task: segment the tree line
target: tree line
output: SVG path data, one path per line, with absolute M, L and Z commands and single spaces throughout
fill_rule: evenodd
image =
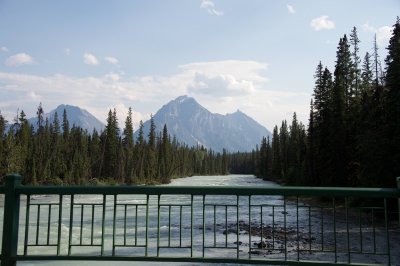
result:
M 94 131 L 90 133 L 74 125 L 70 126 L 65 108 L 60 121 L 56 112 L 51 122 L 45 117 L 41 103 L 37 109 L 37 125 L 31 125 L 26 118 L 25 114 L 22 110 L 11 126 L 7 130 L 7 122 L 0 112 L 0 177 L 4 177 L 8 173 L 15 172 L 20 174 L 24 177 L 23 182 L 30 184 L 81 184 L 94 183 L 147 184 L 168 183 L 171 178 L 195 175 L 205 175 L 226 174 L 228 168 L 227 152 L 217 153 L 201 146 L 189 147 L 175 138 L 170 136 L 165 125 L 162 131 L 157 131 L 152 116 L 149 133 L 143 132 L 143 125 L 141 121 L 137 138 L 134 137 L 132 118 L 132 111 L 130 107 L 122 133 L 120 130 L 115 109 L 109 111 L 105 129 L 101 132 Z
M 353 28 L 348 38 L 346 34 L 340 39 L 337 49 L 335 67 L 333 73 L 319 61 L 314 75 L 315 83 L 310 109 L 309 123 L 307 128 L 297 121 L 296 112 L 290 125 L 284 120 L 280 128 L 274 127 L 272 139 L 264 138 L 259 146 L 251 153 L 242 153 L 232 154 L 230 158 L 232 172 L 242 173 L 253 173 L 262 178 L 280 181 L 287 184 L 323 186 L 364 186 L 391 187 L 395 186 L 395 178 L 400 175 L 400 21 L 398 17 L 387 48 L 388 52 L 383 68 L 379 57 L 378 46 L 375 37 L 372 53 L 367 52 L 361 59 L 359 49 L 359 40 L 356 27 Z

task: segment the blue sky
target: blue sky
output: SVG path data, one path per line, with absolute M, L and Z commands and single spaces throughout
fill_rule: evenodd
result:
M 353 26 L 357 27 L 361 43 L 360 56 L 372 51 L 373 38 L 376 32 L 382 61 L 385 55 L 391 28 L 400 12 L 400 0 L 375 1 L 369 0 L 302 1 L 264 0 L 181 0 L 103 1 L 96 0 L 76 1 L 55 1 L 49 0 L 23 1 L 0 0 L 0 111 L 10 121 L 19 109 L 23 109 L 29 117 L 34 116 L 36 108 L 41 101 L 46 112 L 61 104 L 70 104 L 83 107 L 104 122 L 109 108 L 116 107 L 122 127 L 128 106 L 133 108 L 135 120 L 146 119 L 168 101 L 185 94 L 193 97 L 212 112 L 224 114 L 234 112 L 239 109 L 254 118 L 270 130 L 283 119 L 291 120 L 292 113 L 296 111 L 300 120 L 307 124 L 315 68 L 320 60 L 333 71 L 337 44 L 341 36 L 350 32 Z

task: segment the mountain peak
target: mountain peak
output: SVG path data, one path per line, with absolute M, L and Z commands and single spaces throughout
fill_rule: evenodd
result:
M 65 110 L 67 114 L 67 118 L 70 126 L 76 126 L 88 131 L 88 132 L 92 132 L 95 128 L 99 132 L 105 128 L 104 124 L 86 110 L 79 107 L 65 104 L 60 104 L 57 108 L 53 110 L 48 113 L 44 114 L 44 117 L 48 118 L 50 122 L 54 119 L 55 113 L 57 113 L 58 119 L 62 119 L 63 112 Z M 37 117 L 33 117 L 28 120 L 30 124 L 36 126 L 37 124 Z
M 188 100 L 189 98 L 190 100 L 190 97 L 186 95 L 181 95 L 183 96 L 180 96 L 173 101 L 181 103 Z
M 184 95 L 178 97 L 162 107 L 153 117 L 157 132 L 161 131 L 166 124 L 170 135 L 174 135 L 180 141 L 190 146 L 201 145 L 214 150 L 220 152 L 224 149 L 234 152 L 241 151 L 251 151 L 258 144 L 262 137 L 272 135 L 267 129 L 239 110 L 232 114 L 223 115 L 212 113 L 197 102 L 194 98 Z M 148 132 L 150 125 L 149 121 L 144 122 L 144 132 Z

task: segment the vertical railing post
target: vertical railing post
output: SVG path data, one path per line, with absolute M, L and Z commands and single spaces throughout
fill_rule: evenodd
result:
M 398 224 L 400 228 L 400 197 L 398 199 L 398 222 L 399 224 Z M 399 190 L 400 192 L 400 177 L 397 177 L 396 179 L 397 183 L 397 187 Z
M 21 185 L 21 176 L 17 174 L 10 174 L 5 177 L 5 191 L 4 214 L 3 230 L 2 247 L 2 257 L 1 266 L 12 266 L 16 265 L 16 258 L 18 246 L 18 233 L 19 219 L 20 199 L 20 195 L 16 192 L 15 188 Z

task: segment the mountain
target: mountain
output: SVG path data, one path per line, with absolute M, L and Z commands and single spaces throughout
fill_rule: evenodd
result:
M 267 129 L 239 110 L 235 113 L 223 115 L 212 113 L 202 106 L 193 98 L 186 96 L 180 96 L 162 107 L 153 117 L 157 131 L 161 131 L 166 123 L 168 131 L 171 136 L 175 135 L 178 140 L 192 146 L 199 144 L 217 151 L 221 151 L 225 149 L 231 152 L 242 151 L 250 151 L 256 147 L 256 145 L 260 143 L 263 136 L 271 136 L 271 134 Z M 150 121 L 144 122 L 144 131 L 147 136 L 150 126 Z M 137 137 L 138 131 L 135 134 Z
M 61 126 L 64 109 L 66 110 L 67 116 L 69 122 L 70 128 L 74 125 L 88 131 L 91 134 L 94 128 L 99 132 L 104 129 L 105 125 L 101 122 L 95 117 L 87 111 L 75 106 L 61 104 L 55 109 L 48 113 L 44 114 L 44 118 L 49 118 L 49 121 L 52 122 L 56 111 Z M 35 127 L 37 126 L 37 117 L 28 119 L 29 123 Z

